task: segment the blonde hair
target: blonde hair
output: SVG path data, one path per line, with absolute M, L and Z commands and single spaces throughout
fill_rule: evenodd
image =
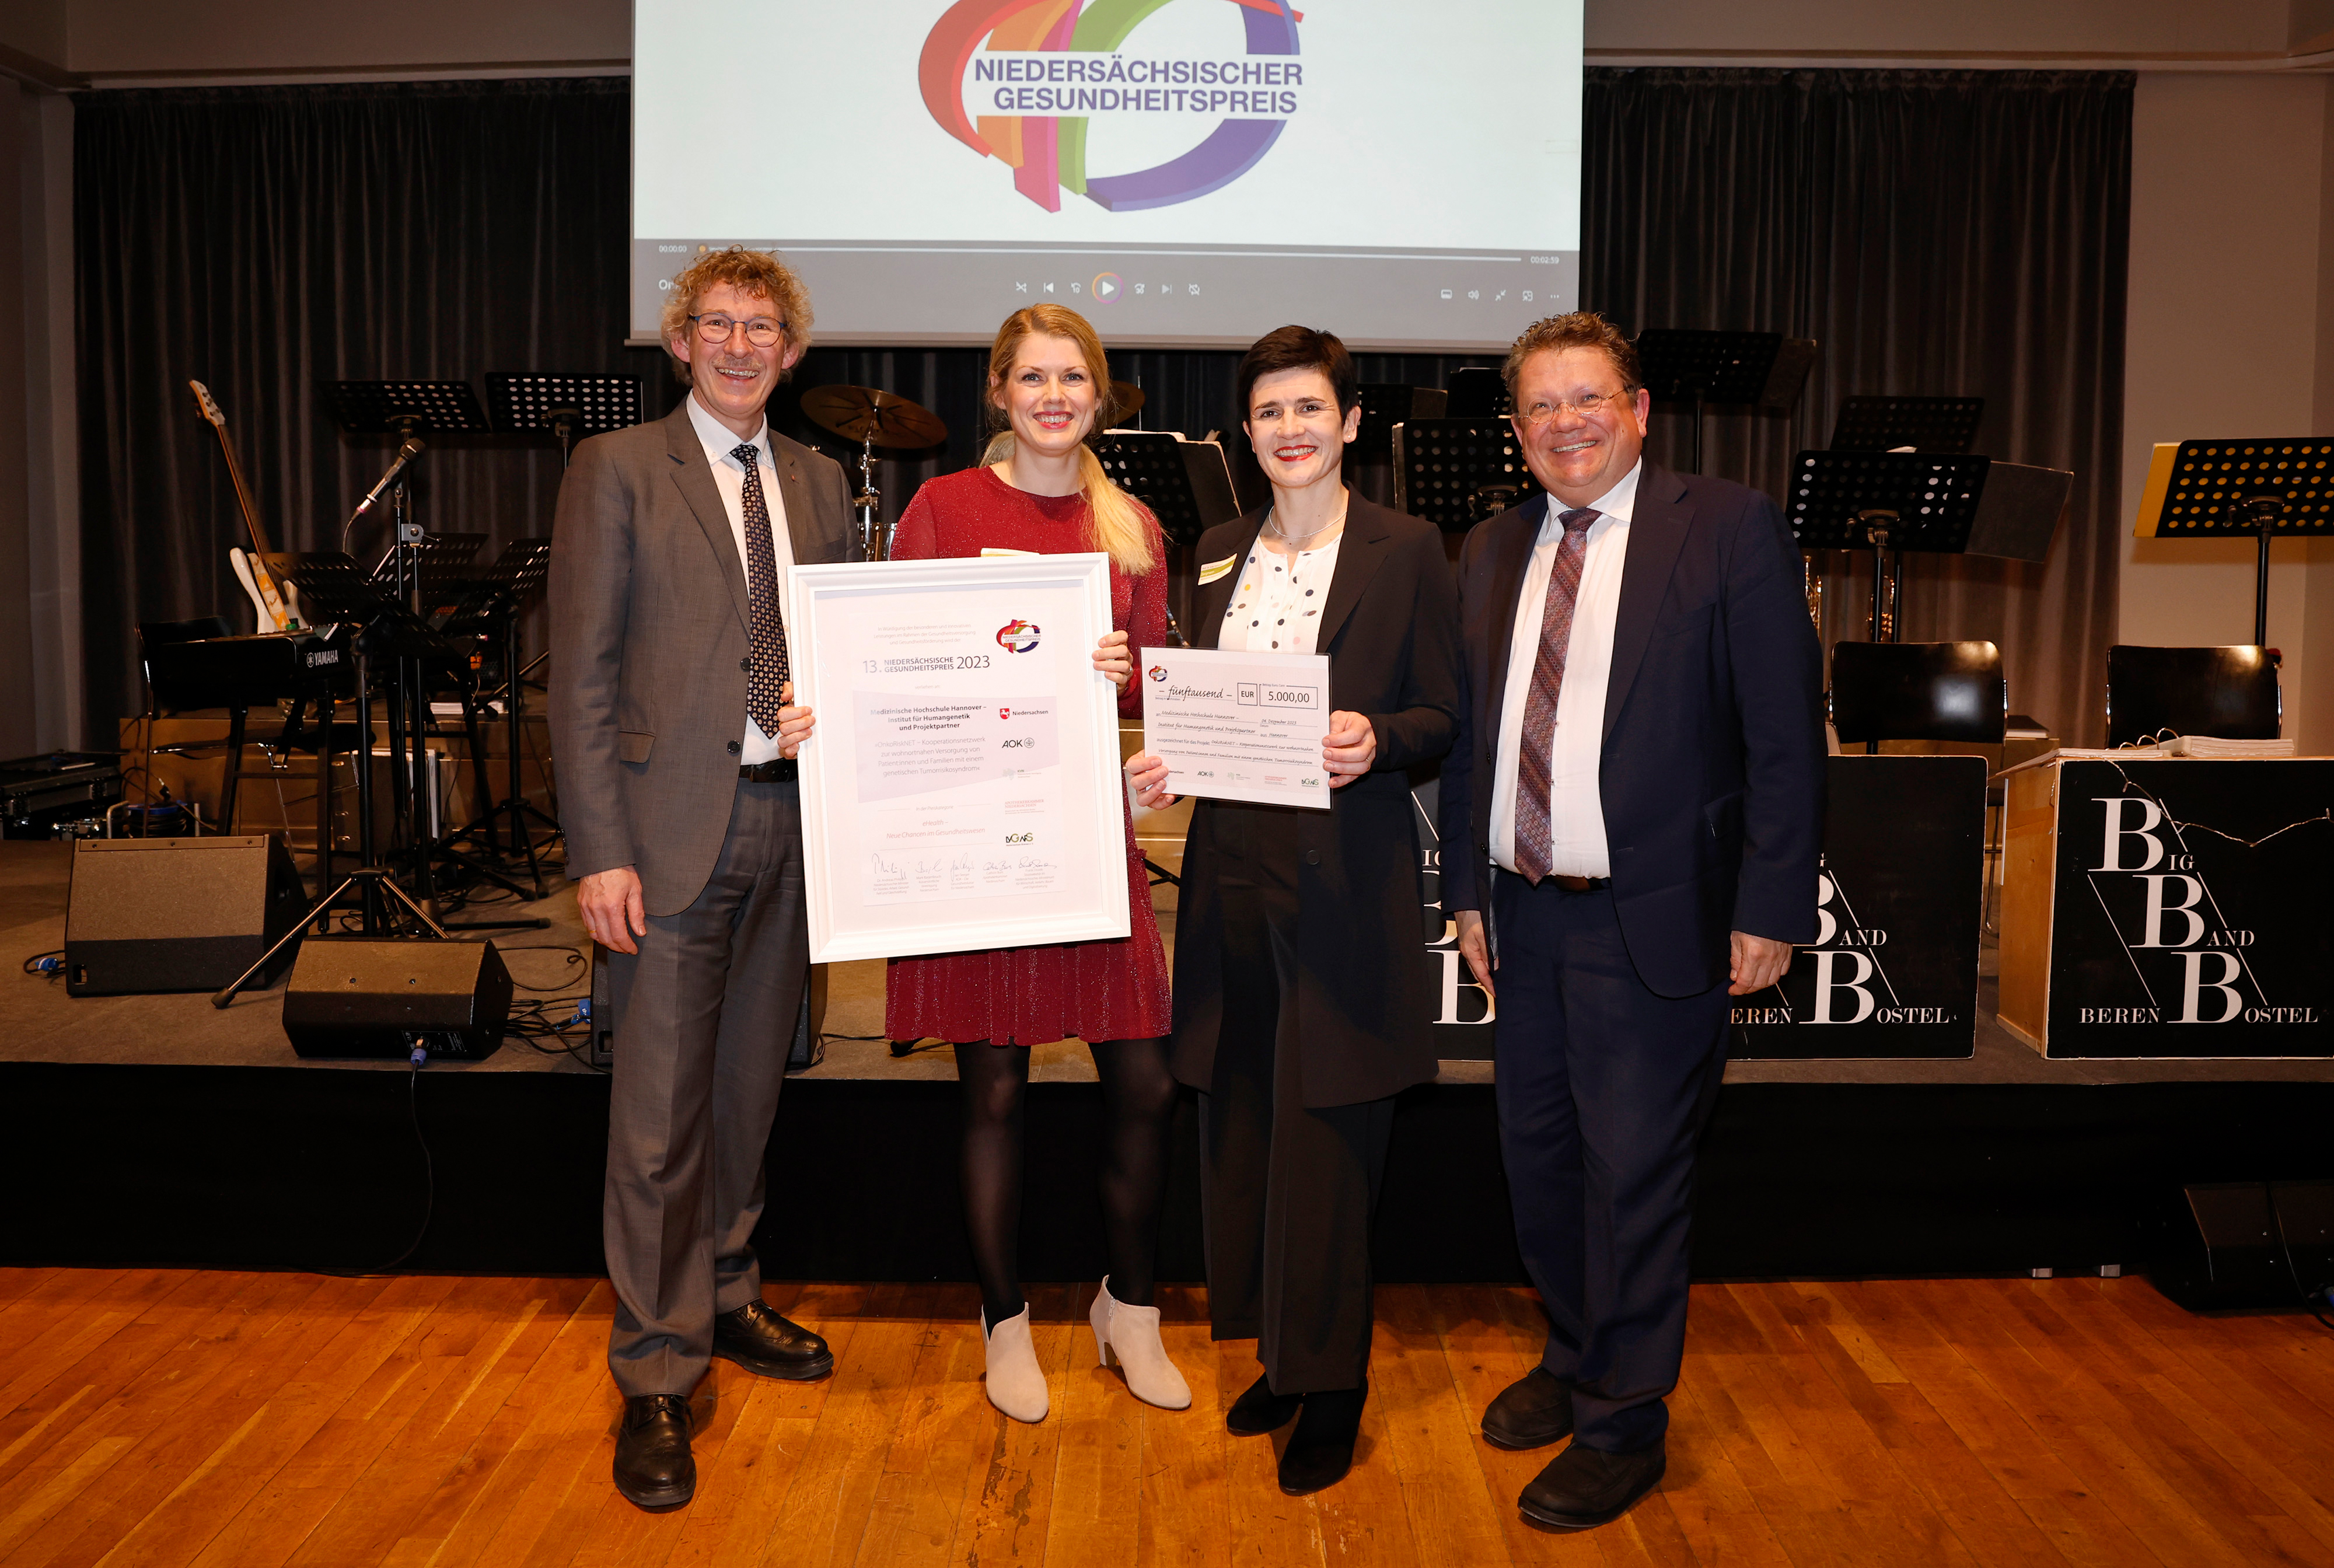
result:
M 769 298 L 781 320 L 784 340 L 789 353 L 797 355 L 810 346 L 813 315 L 807 286 L 777 254 L 734 246 L 703 254 L 674 278 L 661 307 L 661 328 L 669 354 L 673 339 L 687 337 L 691 330 L 690 319 L 701 295 L 716 285 L 727 283 L 745 293 Z M 671 360 L 677 379 L 686 383 L 692 378 L 689 364 L 674 355 Z
M 997 398 L 1024 340 L 1032 334 L 1063 338 L 1075 344 L 1098 391 L 1093 429 L 1106 429 L 1115 407 L 1104 349 L 1090 324 L 1078 313 L 1056 304 L 1037 304 L 1008 315 L 997 334 L 989 361 L 988 406 L 993 421 L 1004 418 Z M 1139 505 L 1108 476 L 1091 445 L 1081 442 L 1077 455 L 1081 490 L 1087 503 L 1093 543 L 1125 572 L 1137 576 L 1154 569 L 1160 558 L 1153 538 L 1157 528 Z M 986 467 L 1009 461 L 1017 448 L 1009 425 L 990 437 L 981 460 Z

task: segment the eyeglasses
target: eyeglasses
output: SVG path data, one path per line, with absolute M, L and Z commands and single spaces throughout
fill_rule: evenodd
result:
M 1635 389 L 1625 389 L 1613 393 L 1590 392 L 1574 400 L 1538 401 L 1519 412 L 1518 417 L 1529 425 L 1544 424 L 1567 411 L 1590 420 L 1609 409 L 1623 405 Z
M 688 319 L 696 324 L 700 335 L 707 344 L 717 345 L 727 342 L 738 323 L 725 314 L 691 315 Z M 783 324 L 767 317 L 757 317 L 742 324 L 747 341 L 756 346 L 767 347 L 776 343 L 783 334 Z

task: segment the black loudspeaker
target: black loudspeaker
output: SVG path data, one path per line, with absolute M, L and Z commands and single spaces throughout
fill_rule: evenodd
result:
M 216 990 L 234 980 L 296 923 L 307 902 L 304 886 L 280 837 L 266 835 L 159 839 L 82 839 L 76 843 L 72 867 L 64 953 L 67 991 L 74 996 Z M 292 955 L 288 949 L 262 978 L 272 985 Z
M 2307 1302 L 2324 1311 L 2334 1285 L 2334 1180 L 2192 1185 L 2185 1188 L 2186 1214 L 2174 1223 L 2168 1246 L 2150 1272 L 2151 1281 L 2167 1296 L 2192 1312 L 2226 1308 L 2300 1308 Z
M 811 965 L 786 1068 L 789 1075 L 817 1065 L 825 1059 L 823 1028 L 826 1007 L 828 977 L 825 964 Z M 612 1070 L 614 1060 L 615 1012 L 611 995 L 605 950 L 594 944 L 592 954 L 592 982 L 588 1025 L 587 1058 L 593 1067 Z
M 285 997 L 283 1025 L 299 1056 L 313 1058 L 406 1058 L 416 1044 L 436 1058 L 477 1061 L 494 1054 L 503 1040 L 513 996 L 511 977 L 491 942 L 421 939 L 313 938 L 304 943 Z

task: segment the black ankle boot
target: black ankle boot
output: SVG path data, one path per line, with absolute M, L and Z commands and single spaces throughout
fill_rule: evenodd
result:
M 1326 1488 L 1344 1478 L 1351 1467 L 1368 1385 L 1353 1389 L 1306 1393 L 1299 1422 L 1280 1458 L 1278 1481 L 1285 1495 L 1303 1495 Z
M 1226 1424 L 1229 1433 L 1239 1436 L 1260 1436 L 1275 1431 L 1297 1416 L 1304 1397 L 1298 1395 L 1280 1396 L 1272 1392 L 1268 1377 L 1260 1375 L 1227 1412 Z

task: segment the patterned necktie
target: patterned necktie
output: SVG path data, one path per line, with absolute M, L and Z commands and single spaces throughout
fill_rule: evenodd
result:
M 779 586 L 770 518 L 763 489 L 757 445 L 747 442 L 734 449 L 731 454 L 744 466 L 742 502 L 749 598 L 750 667 L 747 711 L 767 736 L 776 739 L 778 731 L 781 688 L 791 676 L 779 600 Z
M 1583 572 L 1587 531 L 1599 514 L 1592 508 L 1562 511 L 1558 518 L 1564 529 L 1550 572 L 1538 650 L 1519 739 L 1513 851 L 1517 870 L 1536 886 L 1552 867 L 1550 752 L 1577 594 Z

